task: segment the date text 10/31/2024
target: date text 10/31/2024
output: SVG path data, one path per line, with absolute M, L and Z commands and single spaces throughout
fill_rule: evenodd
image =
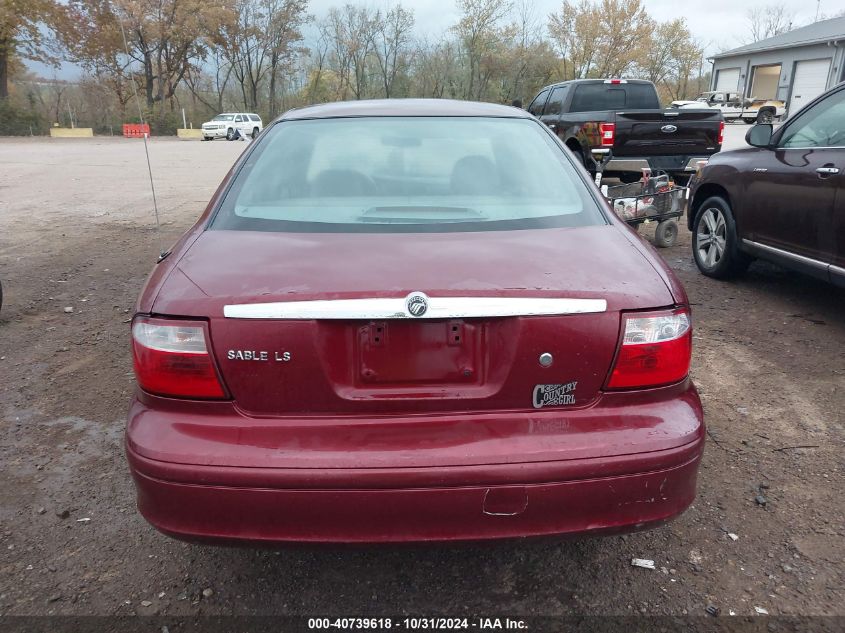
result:
M 407 617 L 403 618 L 308 618 L 308 630 L 338 630 L 366 628 L 372 630 L 472 630 L 524 630 L 529 627 L 524 620 L 507 618 L 488 618 L 484 617 L 474 618 L 416 617 Z

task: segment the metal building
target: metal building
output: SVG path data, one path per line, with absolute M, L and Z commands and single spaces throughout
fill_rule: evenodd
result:
M 747 98 L 778 99 L 787 103 L 787 116 L 792 114 L 821 93 L 845 80 L 845 16 L 825 20 L 713 56 L 713 72 L 710 89 L 738 92 Z

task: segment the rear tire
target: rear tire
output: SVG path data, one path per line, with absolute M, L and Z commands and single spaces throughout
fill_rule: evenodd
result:
M 252 131 L 251 138 L 254 139 L 256 138 L 259 133 L 259 131 L 258 127 L 254 127 Z
M 576 153 L 576 158 L 579 158 L 587 171 L 592 181 L 595 182 L 596 177 L 598 173 L 598 166 L 592 158 L 588 159 L 584 153 L 580 151 Z
M 773 123 L 774 117 L 774 112 L 769 109 L 765 109 L 767 110 L 762 110 L 758 113 L 756 121 L 759 124 L 769 124 Z
M 755 123 L 757 119 L 753 118 L 744 118 L 743 121 L 745 123 L 751 125 Z
M 678 234 L 678 223 L 674 220 L 665 220 L 658 223 L 655 232 L 654 242 L 656 247 L 663 248 L 668 248 L 674 246 L 676 242 Z
M 692 230 L 692 245 L 693 255 L 697 266 L 704 275 L 719 279 L 727 279 L 743 273 L 751 262 L 751 258 L 739 250 L 739 242 L 734 217 L 729 203 L 721 197 L 715 196 L 705 200 L 699 207 L 694 220 Z

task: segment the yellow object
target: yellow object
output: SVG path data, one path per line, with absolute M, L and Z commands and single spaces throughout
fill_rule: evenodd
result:
M 202 139 L 203 135 L 201 129 L 195 129 L 183 128 L 181 129 L 177 129 L 177 137 L 181 139 L 191 140 Z
M 94 136 L 92 128 L 68 128 L 54 127 L 50 129 L 50 136 L 54 138 L 86 138 Z

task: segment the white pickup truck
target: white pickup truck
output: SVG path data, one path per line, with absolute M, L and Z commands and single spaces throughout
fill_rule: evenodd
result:
M 741 94 L 734 92 L 716 91 L 702 92 L 697 99 L 693 101 L 678 100 L 671 103 L 671 107 L 683 109 L 717 109 L 721 111 L 726 121 L 742 120 L 746 123 L 771 123 L 777 118 L 782 118 L 785 113 L 785 105 L 783 101 L 775 100 L 750 98 L 744 99 Z

